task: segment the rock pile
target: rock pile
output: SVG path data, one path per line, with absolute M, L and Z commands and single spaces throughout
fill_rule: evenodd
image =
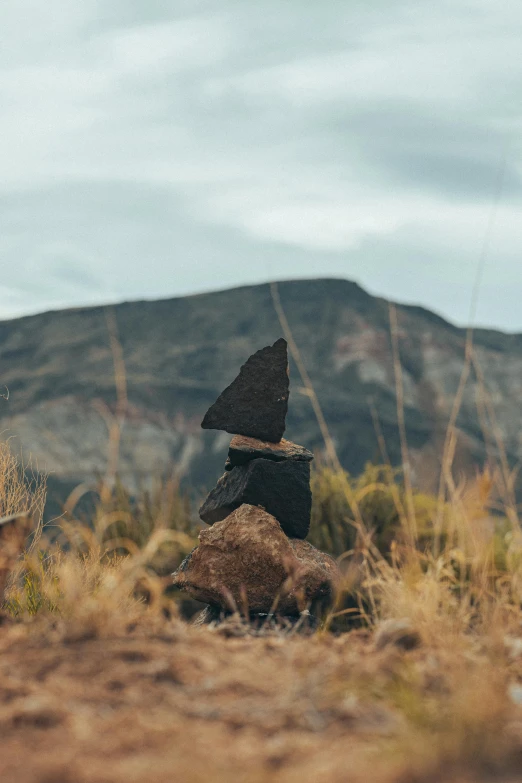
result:
M 261 614 L 275 612 L 287 616 L 294 616 L 311 606 L 315 611 L 332 601 L 339 579 L 339 574 L 334 560 L 304 540 L 309 532 L 311 512 L 310 465 L 313 455 L 305 448 L 283 438 L 289 393 L 287 342 L 280 338 L 274 345 L 262 349 L 249 358 L 241 368 L 238 377 L 223 392 L 205 415 L 202 428 L 222 430 L 233 434 L 223 474 L 200 508 L 200 518 L 212 528 L 200 532 L 198 546 L 185 559 L 174 575 L 174 584 L 197 599 L 208 603 L 213 610 Z

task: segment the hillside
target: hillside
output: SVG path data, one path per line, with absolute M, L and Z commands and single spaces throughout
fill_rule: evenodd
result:
M 189 482 L 202 490 L 211 486 L 222 470 L 228 441 L 226 434 L 200 430 L 201 416 L 251 353 L 282 335 L 268 284 L 166 300 L 123 303 L 114 307 L 127 374 L 129 409 L 122 440 L 120 468 L 125 480 L 133 483 L 153 474 L 167 471 L 174 463 Z M 107 449 L 107 428 L 102 405 L 115 406 L 114 372 L 105 308 L 93 307 L 40 314 L 0 323 L 0 382 L 9 388 L 9 401 L 0 399 L 0 425 L 4 437 L 11 436 L 39 468 L 52 472 L 53 481 L 70 485 L 92 478 L 95 472 L 104 469 Z M 284 282 L 279 285 L 280 299 L 310 375 L 343 464 L 350 472 L 360 471 L 367 460 L 381 459 L 371 411 L 377 412 L 391 462 L 400 463 L 395 384 L 387 303 L 348 281 L 327 279 Z M 433 475 L 463 363 L 465 332 L 420 307 L 398 306 L 406 424 L 417 481 L 428 485 Z M 522 405 L 522 336 L 479 330 L 475 336 L 476 353 L 496 409 L 497 423 L 511 461 L 521 457 Z M 465 470 L 486 461 L 487 447 L 476 404 L 484 398 L 474 375 L 468 384 L 458 422 L 461 435 L 456 464 Z M 322 447 L 322 436 L 295 366 L 292 361 L 290 402 L 286 436 L 318 452 Z

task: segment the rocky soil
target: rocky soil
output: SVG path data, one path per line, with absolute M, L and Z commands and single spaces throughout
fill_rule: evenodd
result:
M 123 633 L 95 636 L 69 629 L 59 621 L 19 625 L 3 624 L 0 630 L 0 778 L 3 783 L 194 783 L 343 783 L 347 781 L 384 783 L 514 781 L 519 779 L 522 734 L 520 708 L 506 696 L 506 672 L 493 669 L 484 652 L 469 650 L 459 665 L 455 651 L 426 647 L 418 640 L 402 646 L 400 633 L 377 642 L 369 631 L 357 631 L 338 638 L 318 635 L 310 638 L 283 635 L 245 636 L 242 624 L 196 630 L 180 622 L 158 620 L 131 624 Z M 451 722 L 443 723 L 446 708 L 453 709 Z M 519 665 L 512 663 L 510 676 L 516 678 Z

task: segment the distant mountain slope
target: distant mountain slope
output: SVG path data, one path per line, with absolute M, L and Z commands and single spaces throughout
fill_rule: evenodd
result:
M 129 482 L 167 469 L 176 462 L 193 485 L 209 488 L 221 472 L 229 437 L 223 433 L 203 432 L 199 427 L 202 415 L 252 352 L 275 341 L 282 334 L 268 284 L 161 301 L 124 303 L 114 307 L 126 368 L 130 404 L 121 447 L 121 473 Z M 9 387 L 9 401 L 0 399 L 0 431 L 14 438 L 42 469 L 50 470 L 56 480 L 72 482 L 88 479 L 105 467 L 107 438 L 102 405 L 115 405 L 114 373 L 104 308 L 96 307 L 47 313 L 0 323 L 0 383 Z M 367 460 L 381 459 L 374 425 L 377 413 L 391 462 L 400 463 L 394 374 L 387 302 L 371 296 L 357 285 L 343 280 L 321 279 L 279 283 L 280 299 L 312 380 L 343 465 L 352 472 L 360 471 Z M 440 446 L 463 364 L 465 332 L 420 307 L 398 306 L 400 345 L 408 439 L 418 480 L 425 484 L 434 479 Z M 522 454 L 522 336 L 479 330 L 475 337 L 477 355 L 494 403 L 499 426 L 510 460 L 517 461 Z M 467 387 L 458 421 L 461 432 L 458 458 L 463 469 L 486 461 L 486 445 L 477 410 L 480 388 L 473 376 Z M 291 393 L 286 436 L 315 450 L 322 449 L 322 438 L 307 395 L 303 395 L 298 371 L 291 361 Z

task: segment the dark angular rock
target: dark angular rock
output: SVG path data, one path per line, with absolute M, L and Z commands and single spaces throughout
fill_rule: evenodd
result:
M 255 459 L 262 458 L 277 461 L 293 460 L 310 462 L 314 458 L 312 453 L 304 447 L 287 440 L 283 439 L 278 443 L 272 443 L 240 435 L 236 435 L 232 440 L 229 448 L 228 457 L 225 467 L 226 470 L 230 470 L 234 467 L 246 464 Z
M 289 537 L 304 539 L 309 532 L 312 500 L 310 485 L 310 462 L 292 460 L 280 462 L 264 459 L 255 459 L 245 465 L 236 467 L 224 474 L 210 493 L 200 509 L 200 519 L 211 525 L 224 519 L 242 504 L 248 504 L 261 507 L 277 519 L 283 530 Z
M 276 519 L 265 511 L 252 505 L 242 505 L 229 516 L 209 529 L 202 530 L 199 535 L 199 544 L 174 574 L 174 585 L 198 600 L 209 604 L 214 608 L 205 613 L 205 617 L 212 619 L 219 616 L 219 609 L 229 613 L 237 608 L 246 613 L 262 613 L 275 612 L 285 616 L 296 616 L 310 605 L 314 613 L 331 604 L 341 584 L 341 576 L 334 560 L 305 541 L 286 537 Z
M 241 368 L 238 376 L 221 394 L 205 415 L 201 426 L 205 429 L 218 429 L 234 434 L 239 434 L 273 442 L 280 442 L 285 429 L 285 420 L 288 406 L 289 386 L 287 343 L 282 337 L 271 346 L 262 349 L 253 354 Z

